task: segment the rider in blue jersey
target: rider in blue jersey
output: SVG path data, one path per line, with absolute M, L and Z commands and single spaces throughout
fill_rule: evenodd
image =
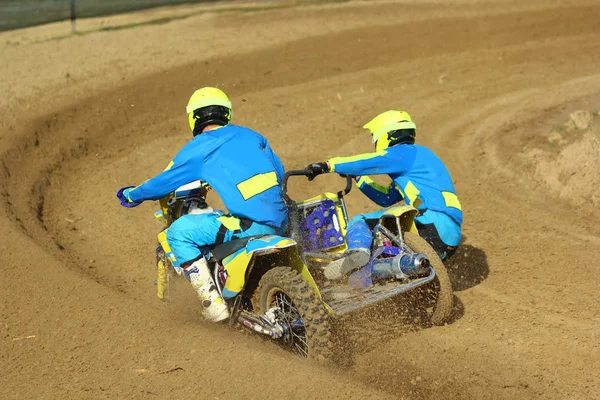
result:
M 118 195 L 125 206 L 135 206 L 146 200 L 159 200 L 183 185 L 198 180 L 207 182 L 221 198 L 229 214 L 209 208 L 204 212 L 186 214 L 172 223 L 167 232 L 167 241 L 175 257 L 174 264 L 182 268 L 204 304 L 204 315 L 207 320 L 218 321 L 229 318 L 229 312 L 216 288 L 201 248 L 240 238 L 264 234 L 282 234 L 287 224 L 287 209 L 282 198 L 280 184 L 284 174 L 284 168 L 279 158 L 273 151 L 264 137 L 251 129 L 230 124 L 231 116 L 231 103 L 226 94 L 216 88 L 206 87 L 196 91 L 191 97 L 186 109 L 194 138 L 183 147 L 163 172 L 138 186 L 123 188 Z
M 429 242 L 443 260 L 454 252 L 461 239 L 462 210 L 448 170 L 440 159 L 428 148 L 415 144 L 416 127 L 409 114 L 403 111 L 390 110 L 377 116 L 363 127 L 371 132 L 376 152 L 348 157 L 337 157 L 324 162 L 310 164 L 305 170 L 311 179 L 320 174 L 330 172 L 354 176 L 361 191 L 380 206 L 389 207 L 402 200 L 418 209 L 419 215 L 414 219 L 420 235 Z M 349 222 L 346 240 L 348 244 L 347 256 L 328 265 L 325 270 L 325 275 L 330 279 L 337 279 L 367 264 L 371 255 L 372 236 L 367 221 L 379 219 L 386 209 L 371 213 L 358 215 Z M 378 185 L 367 176 L 386 174 L 393 180 L 388 187 Z

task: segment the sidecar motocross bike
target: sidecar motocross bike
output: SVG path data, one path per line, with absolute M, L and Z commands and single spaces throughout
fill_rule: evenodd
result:
M 301 202 L 296 202 L 289 197 L 287 191 L 288 179 L 292 176 L 306 176 L 304 170 L 287 171 L 282 182 L 283 197 L 289 209 L 288 236 L 265 235 L 233 240 L 210 248 L 207 257 L 217 288 L 230 308 L 229 325 L 242 325 L 249 330 L 269 337 L 304 358 L 322 360 L 331 357 L 330 320 L 383 300 L 418 288 L 424 295 L 423 301 L 418 303 L 430 324 L 440 325 L 446 322 L 452 311 L 453 293 L 446 269 L 438 256 L 426 241 L 419 236 L 414 221 L 418 210 L 408 205 L 392 207 L 374 224 L 372 256 L 368 264 L 342 281 L 328 281 L 323 275 L 323 267 L 333 260 L 341 258 L 347 248 L 345 237 L 348 221 L 344 196 L 352 189 L 352 178 L 346 177 L 346 188 L 336 193 L 325 193 Z M 208 185 L 200 180 L 181 187 L 160 201 L 161 209 L 155 215 L 168 226 L 158 235 L 159 244 L 156 249 L 158 273 L 157 287 L 159 299 L 168 299 L 168 280 L 185 274 L 171 262 L 174 258 L 166 239 L 166 232 L 171 223 L 185 213 L 212 212 L 205 201 Z

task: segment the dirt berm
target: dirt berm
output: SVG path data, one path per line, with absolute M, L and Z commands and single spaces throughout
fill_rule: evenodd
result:
M 0 289 L 0 397 L 4 399 L 60 398 L 219 399 L 289 398 L 332 399 L 395 398 L 418 399 L 600 399 L 600 241 L 598 113 L 600 109 L 600 6 L 596 0 L 551 0 L 511 1 L 457 0 L 424 2 L 408 0 L 331 3 L 247 11 L 196 12 L 194 7 L 173 10 L 173 21 L 100 31 L 96 27 L 114 25 L 115 19 L 80 21 L 84 34 L 57 38 L 69 26 L 59 24 L 0 34 L 0 231 L 2 255 Z M 194 88 L 217 84 L 233 98 L 235 122 L 263 132 L 289 169 L 334 156 L 371 151 L 370 138 L 360 127 L 380 111 L 397 108 L 410 112 L 418 127 L 417 141 L 430 147 L 448 164 L 464 211 L 464 242 L 448 265 L 456 294 L 456 309 L 450 325 L 420 330 L 406 325 L 389 303 L 386 315 L 360 314 L 348 323 L 344 365 L 326 367 L 303 362 L 266 341 L 200 321 L 194 296 L 186 285 L 175 286 L 175 299 L 166 307 L 159 304 L 154 287 L 155 204 L 149 202 L 131 211 L 120 207 L 114 195 L 119 186 L 138 183 L 161 171 L 190 136 L 184 108 Z M 302 197 L 337 188 L 341 180 L 331 175 L 311 182 L 292 181 L 292 196 Z M 351 214 L 376 208 L 355 191 L 347 198 Z M 586 116 L 587 125 L 577 127 L 570 114 Z

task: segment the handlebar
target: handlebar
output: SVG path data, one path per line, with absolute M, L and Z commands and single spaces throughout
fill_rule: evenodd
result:
M 287 188 L 288 180 L 290 176 L 303 176 L 308 177 L 305 170 L 290 170 L 285 172 L 282 184 L 282 196 L 287 204 L 293 203 L 293 200 L 289 196 L 287 192 Z M 344 190 L 337 192 L 340 197 L 347 194 L 351 191 L 352 187 L 352 179 L 350 176 L 344 175 L 339 174 L 340 177 L 344 177 L 346 180 L 346 186 Z

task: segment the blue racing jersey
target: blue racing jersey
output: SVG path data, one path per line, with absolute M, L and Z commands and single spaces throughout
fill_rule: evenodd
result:
M 357 183 L 358 187 L 373 201 L 382 206 L 390 206 L 403 199 L 421 211 L 430 210 L 441 212 L 448 215 L 461 226 L 462 222 L 462 210 L 448 170 L 440 159 L 429 149 L 420 145 L 400 144 L 377 152 L 348 157 L 339 157 L 328 160 L 332 172 L 353 176 L 388 174 L 393 181 L 389 187 L 380 186 L 367 177 L 361 177 Z
M 383 186 L 376 183 L 368 176 L 361 176 L 357 181 L 358 188 L 368 197 L 377 204 L 384 207 L 389 207 L 404 199 L 398 188 L 393 180 L 388 186 Z
M 227 209 L 233 216 L 245 218 L 256 222 L 278 228 L 283 227 L 287 221 L 287 208 L 282 198 L 281 185 L 284 173 L 284 168 L 279 158 L 271 149 L 265 137 L 250 129 L 240 126 L 229 125 L 216 129 L 210 130 L 196 136 L 180 150 L 167 169 L 155 177 L 134 188 L 129 194 L 130 199 L 136 202 L 161 199 L 181 186 L 196 180 L 205 181 L 218 193 Z

